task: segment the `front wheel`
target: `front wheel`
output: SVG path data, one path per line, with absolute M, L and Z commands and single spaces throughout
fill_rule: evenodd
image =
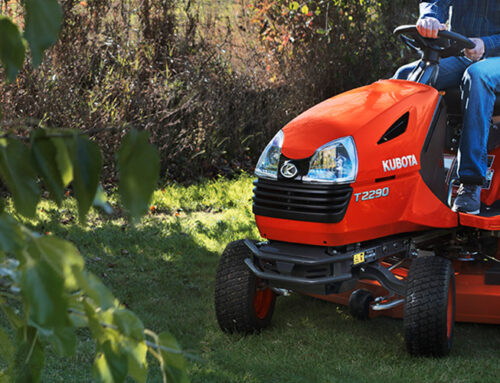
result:
M 264 281 L 256 277 L 243 261 L 247 258 L 251 258 L 252 254 L 242 239 L 240 241 L 231 242 L 222 254 L 216 274 L 215 289 L 215 308 L 218 324 L 223 331 L 228 332 L 249 333 L 263 329 L 270 324 L 275 305 L 276 295 L 267 285 Z
M 370 306 L 374 299 L 373 295 L 370 291 L 362 289 L 358 289 L 353 292 L 350 296 L 348 303 L 349 310 L 351 314 L 355 319 L 362 320 L 366 320 L 370 319 Z
M 454 328 L 455 310 L 455 278 L 453 268 L 450 260 L 436 256 L 420 257 L 413 260 L 409 270 L 407 282 L 407 290 L 404 309 L 404 326 L 406 347 L 409 353 L 416 356 L 444 356 L 448 354 L 451 348 Z

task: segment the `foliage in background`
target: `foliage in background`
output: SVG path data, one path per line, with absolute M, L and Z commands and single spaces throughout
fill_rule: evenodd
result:
M 257 0 L 254 7 L 255 15 L 253 22 L 257 24 L 265 45 L 272 53 L 284 73 L 292 73 L 296 80 L 291 84 L 308 102 L 321 100 L 343 91 L 367 84 L 378 79 L 391 76 L 404 57 L 403 45 L 392 35 L 392 30 L 399 25 L 416 21 L 417 3 L 409 0 L 317 0 L 311 1 L 269 0 Z
M 18 221 L 22 217 L 35 218 L 41 195 L 40 181 L 50 197 L 60 208 L 65 194 L 72 191 L 77 202 L 79 220 L 84 223 L 92 204 L 110 210 L 104 191 L 99 186 L 102 158 L 99 146 L 80 131 L 72 129 L 45 129 L 41 125 L 29 130 L 29 136 L 15 136 L 13 131 L 2 127 L 0 135 L 0 176 L 12 198 L 13 208 L 4 211 L 5 202 L 3 197 L 0 213 L 0 310 L 2 314 L 0 326 L 0 382 L 39 383 L 44 365 L 47 345 L 60 356 L 74 355 L 77 344 L 76 330 L 87 327 L 95 344 L 93 375 L 97 381 L 108 383 L 123 382 L 128 375 L 140 382 L 146 382 L 148 371 L 147 354 L 154 356 L 160 364 L 163 382 L 187 382 L 185 357 L 175 339 L 167 332 L 157 334 L 144 328 L 142 321 L 131 311 L 119 302 L 101 280 L 85 268 L 84 259 L 73 244 L 46 233 L 42 234 L 33 231 Z M 46 50 L 57 41 L 63 14 L 57 0 L 25 0 L 22 9 L 24 32 L 10 17 L 0 16 L 0 60 L 10 81 L 14 80 L 23 63 L 26 48 L 29 43 L 33 65 L 39 65 Z M 148 210 L 150 198 L 158 180 L 159 156 L 155 147 L 149 143 L 148 133 L 132 129 L 125 136 L 117 154 L 120 197 L 131 219 L 137 219 Z
M 238 169 L 252 170 L 262 149 L 278 129 L 306 108 L 341 91 L 392 75 L 403 58 L 402 44 L 396 42 L 391 33 L 396 25 L 415 21 L 417 4 L 409 0 L 325 0 L 303 1 L 275 0 L 87 0 L 62 0 L 64 20 L 60 41 L 37 70 L 28 61 L 15 83 L 0 86 L 0 100 L 4 107 L 4 123 L 14 124 L 27 117 L 43 120 L 47 125 L 71 127 L 87 132 L 101 142 L 104 149 L 104 176 L 113 182 L 115 171 L 112 154 L 116 149 L 125 127 L 132 126 L 149 131 L 161 154 L 161 172 L 165 178 L 191 182 L 202 176 L 231 173 Z M 22 20 L 17 0 L 2 3 L 2 11 Z

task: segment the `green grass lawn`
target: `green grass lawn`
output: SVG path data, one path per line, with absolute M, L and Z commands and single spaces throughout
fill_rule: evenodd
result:
M 78 226 L 73 202 L 69 199 L 61 211 L 45 201 L 40 207 L 39 220 L 31 223 L 37 231 L 51 233 L 74 242 L 85 257 L 88 268 L 100 276 L 124 304 L 138 314 L 148 328 L 159 332 L 167 329 L 174 334 L 185 350 L 200 359 L 190 362 L 188 372 L 192 382 L 214 383 L 235 382 L 261 383 L 282 382 L 290 383 L 377 382 L 500 382 L 500 326 L 458 323 L 454 345 L 450 357 L 442 359 L 412 358 L 405 353 L 402 320 L 379 318 L 366 322 L 359 322 L 350 317 L 346 308 L 299 295 L 279 298 L 271 327 L 260 334 L 247 336 L 227 335 L 220 331 L 216 322 L 213 304 L 214 276 L 220 254 L 228 242 L 242 238 L 259 238 L 251 210 L 252 180 L 248 175 L 232 181 L 222 179 L 188 187 L 170 186 L 155 192 L 152 211 L 135 227 L 129 226 L 119 213 L 109 217 L 92 212 L 86 226 Z M 94 346 L 88 341 L 86 331 L 79 334 L 81 343 L 74 357 L 58 358 L 50 354 L 41 380 L 45 383 L 92 382 L 91 368 Z M 160 382 L 158 371 L 152 368 L 148 382 Z

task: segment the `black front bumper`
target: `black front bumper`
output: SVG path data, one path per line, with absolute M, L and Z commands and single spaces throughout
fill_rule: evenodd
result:
M 295 244 L 275 241 L 256 244 L 248 240 L 245 243 L 252 253 L 254 257 L 245 259 L 245 263 L 256 276 L 267 281 L 271 287 L 283 288 L 300 292 L 323 295 L 334 294 L 353 289 L 358 279 L 371 279 L 379 281 L 385 288 L 400 295 L 405 295 L 405 285 L 390 272 L 376 261 L 383 258 L 401 253 L 408 254 L 410 241 L 404 238 L 398 238 L 369 244 L 363 247 L 338 249 L 327 247 Z

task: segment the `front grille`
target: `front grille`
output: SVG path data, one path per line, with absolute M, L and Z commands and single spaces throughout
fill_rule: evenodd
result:
M 353 189 L 348 185 L 324 185 L 306 184 L 294 182 L 271 181 L 259 179 L 254 182 L 253 212 L 257 215 L 270 217 L 314 222 L 331 223 L 337 223 L 342 220 L 346 212 Z

